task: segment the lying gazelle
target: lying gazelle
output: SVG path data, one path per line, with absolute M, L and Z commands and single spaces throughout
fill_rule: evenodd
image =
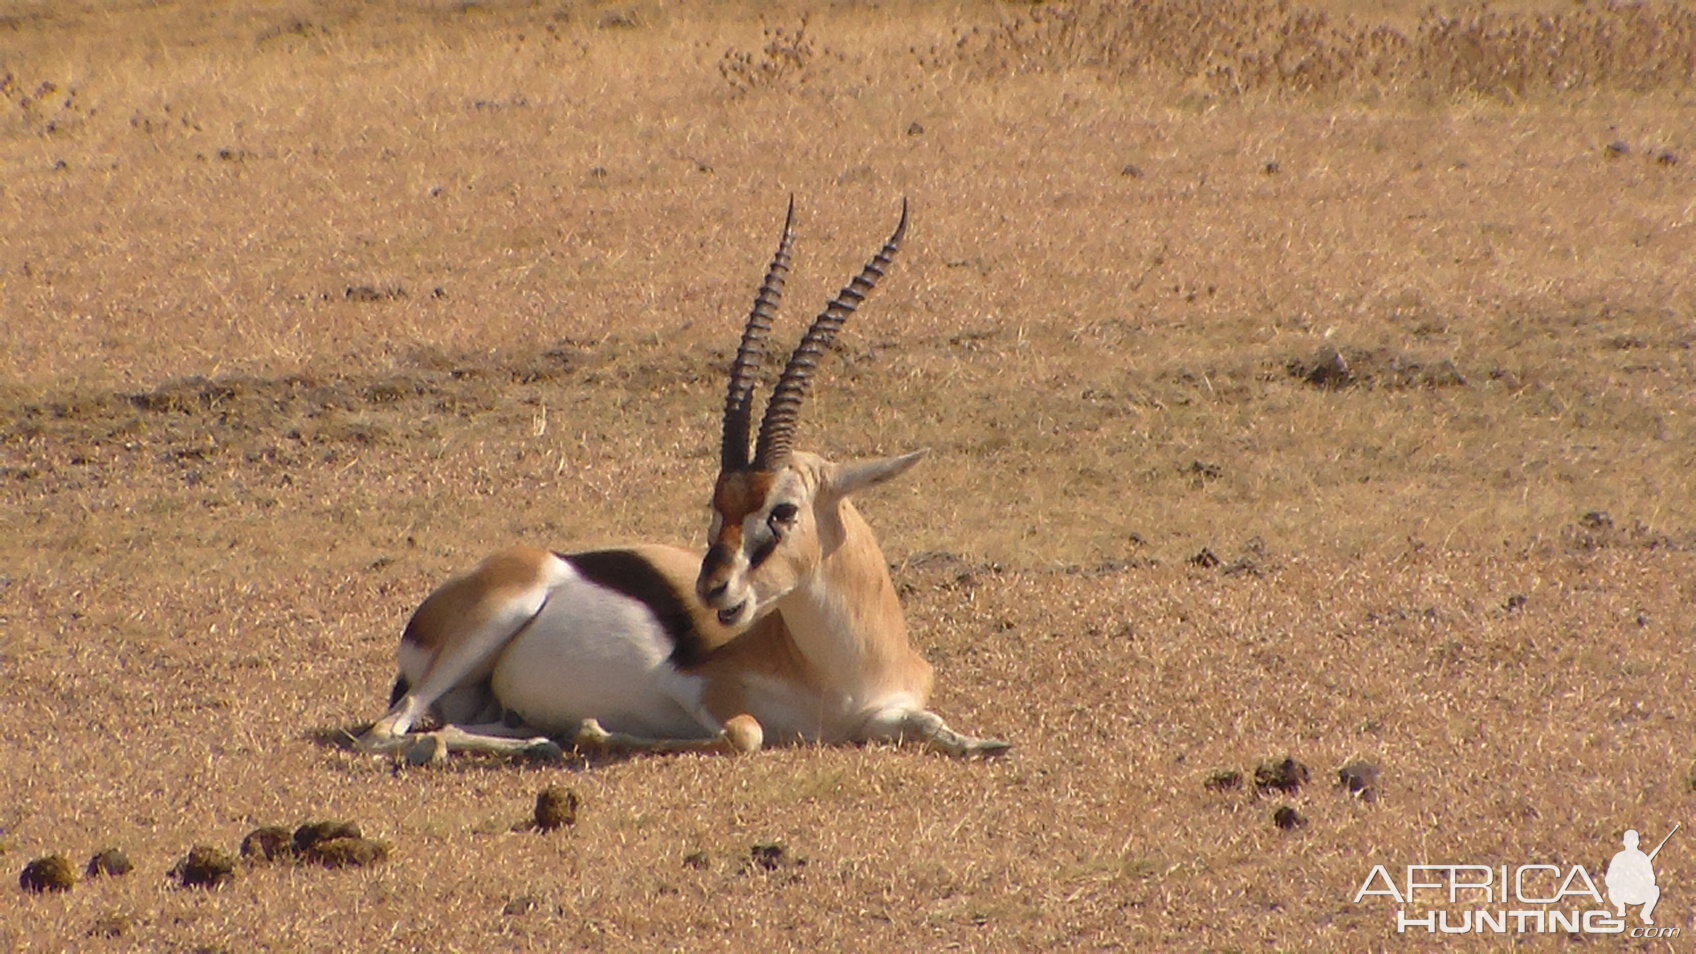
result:
M 792 354 L 771 396 L 750 458 L 750 411 L 758 365 L 789 267 L 795 214 L 791 201 L 780 244 L 756 297 L 731 369 L 706 557 L 658 544 L 567 555 L 514 546 L 434 591 L 411 617 L 398 648 L 399 674 L 389 712 L 358 741 L 368 751 L 405 751 L 413 761 L 442 758 L 450 750 L 557 756 L 562 750 L 550 737 L 569 739 L 580 748 L 608 751 L 758 750 L 764 743 L 914 741 L 956 757 L 1005 752 L 1008 743 L 960 735 L 926 707 L 933 669 L 909 644 L 904 617 L 880 547 L 848 497 L 906 472 L 924 453 L 838 464 L 792 448 L 798 416 L 813 370 L 848 316 L 863 302 L 896 254 L 907 225 L 907 208 L 886 244 L 813 322 Z M 427 713 L 443 724 L 436 732 L 408 733 Z

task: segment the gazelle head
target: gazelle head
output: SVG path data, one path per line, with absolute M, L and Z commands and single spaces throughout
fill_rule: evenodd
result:
M 924 452 L 838 464 L 792 447 L 799 414 L 813 371 L 846 320 L 871 292 L 894 258 L 907 227 L 907 208 L 904 200 L 900 222 L 886 243 L 813 321 L 787 362 L 769 400 L 750 456 L 751 402 L 759 365 L 789 267 L 795 204 L 791 200 L 779 246 L 756 297 L 731 368 L 725 408 L 720 471 L 714 487 L 708 549 L 697 581 L 698 593 L 726 625 L 742 626 L 760 617 L 814 573 L 823 558 L 842 544 L 846 533 L 843 506 L 850 494 L 905 473 Z

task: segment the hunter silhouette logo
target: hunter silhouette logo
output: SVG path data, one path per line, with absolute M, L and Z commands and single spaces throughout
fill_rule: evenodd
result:
M 1640 914 L 1643 925 L 1654 925 L 1652 913 L 1660 897 L 1652 862 L 1661 849 L 1682 824 L 1678 822 L 1653 850 L 1646 854 L 1639 849 L 1640 835 L 1635 829 L 1628 829 L 1623 836 L 1623 849 L 1614 855 L 1604 876 L 1609 902 L 1615 906 L 1617 915 L 1624 918 L 1627 905 L 1643 905 Z
M 1617 934 L 1637 938 L 1674 938 L 1682 935 L 1681 926 L 1657 926 L 1652 916 L 1663 895 L 1654 870 L 1654 859 L 1682 826 L 1679 822 L 1648 853 L 1640 850 L 1641 834 L 1635 829 L 1626 830 L 1601 879 L 1596 879 L 1582 864 L 1538 862 L 1484 864 L 1420 863 L 1392 867 L 1376 863 L 1352 898 L 1355 904 L 1374 896 L 1392 901 L 1395 933 L 1421 932 L 1433 935 L 1488 934 Z M 1627 908 L 1640 907 L 1637 924 L 1629 917 Z

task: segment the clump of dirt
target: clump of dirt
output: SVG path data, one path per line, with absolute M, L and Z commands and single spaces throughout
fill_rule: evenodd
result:
M 1316 356 L 1291 358 L 1285 365 L 1287 374 L 1315 387 L 1337 390 L 1354 387 L 1374 387 L 1390 389 L 1464 387 L 1468 381 L 1452 360 L 1419 358 L 1384 348 L 1339 348 L 1327 345 Z
M 72 890 L 76 882 L 75 872 L 69 861 L 63 855 L 55 854 L 33 860 L 26 865 L 20 874 L 19 882 L 22 889 L 29 893 L 60 892 Z
M 304 824 L 293 831 L 281 826 L 264 826 L 253 830 L 244 837 L 240 847 L 240 855 L 251 864 L 293 861 L 320 865 L 327 868 L 362 867 L 387 861 L 393 847 L 387 843 L 365 838 L 357 823 L 349 821 L 317 821 Z
M 743 864 L 744 873 L 753 871 L 770 872 L 786 870 L 794 871 L 806 866 L 809 862 L 806 858 L 790 852 L 786 846 L 779 842 L 762 842 L 753 844 L 750 848 L 748 857 Z
M 255 862 L 268 862 L 292 859 L 297 854 L 293 835 L 288 828 L 280 826 L 264 826 L 251 831 L 242 840 L 239 851 L 242 858 Z
M 1379 766 L 1371 762 L 1363 760 L 1356 760 L 1345 765 L 1338 770 L 1338 784 L 1350 794 L 1366 802 L 1374 802 L 1377 798 L 1376 784 L 1382 771 Z
M 536 799 L 533 815 L 533 825 L 536 830 L 547 832 L 575 824 L 580 803 L 579 797 L 569 789 L 558 786 L 548 786 L 539 792 Z
M 1238 791 L 1242 786 L 1244 779 L 1242 771 L 1226 768 L 1214 771 L 1204 780 L 1203 785 L 1206 790 L 1216 792 Z
M 110 847 L 96 852 L 88 862 L 85 871 L 86 877 L 113 876 L 122 876 L 132 871 L 134 866 L 128 857 L 121 849 Z
M 321 842 L 345 838 L 362 838 L 362 832 L 356 823 L 349 821 L 317 821 L 304 824 L 298 827 L 293 834 L 294 851 L 304 854 Z
M 234 878 L 235 859 L 227 853 L 214 847 L 203 845 L 196 845 L 168 872 L 168 876 L 177 881 L 180 887 L 214 888 L 230 882 Z
M 1272 817 L 1275 827 L 1285 831 L 1292 831 L 1308 826 L 1308 819 L 1292 806 L 1284 805 L 1275 810 Z
M 364 867 L 386 862 L 392 849 L 388 843 L 360 837 L 333 837 L 316 841 L 300 855 L 304 861 L 320 865 L 327 868 Z
M 1257 792 L 1262 794 L 1274 790 L 1292 794 L 1298 791 L 1310 778 L 1309 768 L 1288 755 L 1281 760 L 1263 762 L 1255 769 L 1254 780 Z

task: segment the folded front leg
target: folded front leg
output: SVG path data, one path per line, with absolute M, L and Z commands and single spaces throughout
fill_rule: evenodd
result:
M 997 739 L 972 737 L 958 732 L 949 727 L 941 717 L 933 711 L 894 708 L 881 711 L 867 722 L 865 741 L 917 742 L 932 750 L 955 757 L 968 758 L 991 757 L 1000 755 L 1011 749 L 1011 743 Z

